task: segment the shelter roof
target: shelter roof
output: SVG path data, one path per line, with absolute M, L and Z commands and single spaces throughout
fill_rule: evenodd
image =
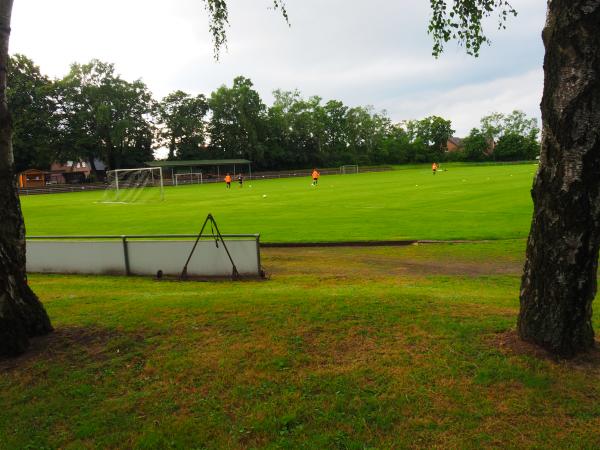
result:
M 181 167 L 216 166 L 220 166 L 238 164 L 250 164 L 251 161 L 244 159 L 221 159 L 219 160 L 175 160 L 167 161 L 169 160 L 154 161 L 146 162 L 145 164 L 150 167 Z

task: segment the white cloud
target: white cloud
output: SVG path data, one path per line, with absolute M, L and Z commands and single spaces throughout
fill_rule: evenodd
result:
M 391 99 L 384 105 L 392 118 L 419 118 L 430 115 L 437 115 L 451 119 L 457 136 L 464 136 L 468 134 L 470 129 L 479 125 L 479 118 L 492 112 L 509 113 L 516 109 L 522 110 L 532 117 L 540 118 L 539 103 L 541 98 L 543 85 L 543 70 L 539 68 L 518 76 L 503 78 L 462 86 L 446 91 L 426 91 L 407 97 Z
M 265 101 L 270 102 L 273 88 L 298 89 L 306 96 L 319 95 L 326 99 L 337 98 L 350 105 L 372 105 L 377 109 L 387 108 L 394 120 L 438 114 L 452 119 L 458 130 L 467 130 L 478 123 L 479 117 L 492 110 L 523 109 L 531 114 L 537 110 L 540 93 L 539 74 L 543 53 L 540 34 L 544 21 L 545 2 L 541 0 L 523 0 L 518 3 L 519 17 L 510 20 L 508 31 L 496 32 L 493 20 L 487 25 L 494 45 L 482 49 L 480 59 L 472 59 L 451 43 L 439 61 L 431 57 L 431 40 L 425 31 L 430 12 L 428 1 L 352 0 L 287 0 L 292 27 L 288 28 L 279 13 L 267 10 L 272 0 L 230 0 L 229 51 L 222 54 L 220 63 L 214 61 L 203 0 L 17 0 L 14 7 L 11 51 L 27 54 L 51 76 L 63 76 L 72 62 L 88 62 L 92 57 L 115 63 L 118 72 L 128 79 L 142 78 L 158 98 L 176 89 L 206 94 L 240 74 L 251 78 Z

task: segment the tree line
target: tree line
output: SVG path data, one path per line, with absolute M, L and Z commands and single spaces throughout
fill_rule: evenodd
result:
M 84 64 L 73 64 L 65 77 L 53 80 L 43 74 L 30 58 L 18 54 L 10 57 L 7 96 L 13 118 L 15 163 L 18 172 L 32 167 L 47 169 L 53 161 L 81 160 L 89 163 L 95 175 L 97 161 L 101 161 L 110 169 L 136 167 L 154 158 L 154 149 L 167 148 L 169 160 L 242 158 L 252 160 L 257 169 L 289 169 L 313 166 L 334 167 L 345 164 L 373 165 L 445 161 L 528 160 L 539 155 L 538 121 L 517 110 L 508 115 L 493 113 L 482 118 L 478 128 L 473 128 L 455 151 L 447 152 L 447 143 L 454 133 L 451 121 L 437 116 L 394 123 L 386 114 L 364 106 L 349 107 L 339 100 L 325 101 L 319 96 L 304 98 L 299 91 L 275 90 L 273 105 L 266 106 L 250 79 L 240 76 L 234 79 L 231 86 L 221 86 L 207 97 L 201 94 L 194 96 L 178 90 L 157 101 L 142 80 L 126 81 L 116 73 L 114 65 L 97 60 Z

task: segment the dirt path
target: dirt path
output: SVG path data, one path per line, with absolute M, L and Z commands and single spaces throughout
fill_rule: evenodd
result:
M 439 275 L 462 276 L 518 275 L 522 272 L 522 262 L 519 257 L 510 254 L 504 256 L 492 255 L 488 258 L 483 255 L 465 255 L 447 254 L 441 246 L 433 251 L 429 248 L 418 248 L 424 246 L 411 246 L 407 247 L 337 247 L 314 248 L 262 248 L 262 263 L 269 275 L 312 275 L 321 273 L 328 276 L 359 276 L 370 277 L 404 275 L 422 276 Z

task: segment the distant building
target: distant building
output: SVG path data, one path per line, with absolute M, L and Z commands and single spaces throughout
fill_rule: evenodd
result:
M 89 162 L 78 160 L 80 161 L 68 161 L 64 163 L 58 162 L 51 163 L 49 183 L 54 184 L 73 184 L 82 183 L 88 180 L 92 171 L 91 166 Z M 99 160 L 94 160 L 94 165 L 97 172 L 104 172 L 106 168 L 104 163 Z
M 463 140 L 462 138 L 454 137 L 450 137 L 447 142 L 447 151 L 449 152 L 453 152 L 462 150 L 463 146 Z
M 453 152 L 460 151 L 464 149 L 464 139 L 456 137 L 450 137 L 447 142 L 447 152 Z M 488 146 L 484 152 L 484 154 L 489 156 L 493 154 L 496 144 L 494 140 L 490 138 L 487 141 Z
M 43 187 L 46 185 L 47 177 L 47 173 L 43 171 L 36 169 L 29 169 L 25 171 L 20 173 L 18 178 L 19 188 L 34 188 Z
M 68 161 L 64 163 L 58 162 L 52 162 L 50 169 L 50 183 L 55 184 L 78 183 L 84 182 L 88 178 L 91 171 L 89 163 L 81 161 L 73 162 L 75 161 Z

